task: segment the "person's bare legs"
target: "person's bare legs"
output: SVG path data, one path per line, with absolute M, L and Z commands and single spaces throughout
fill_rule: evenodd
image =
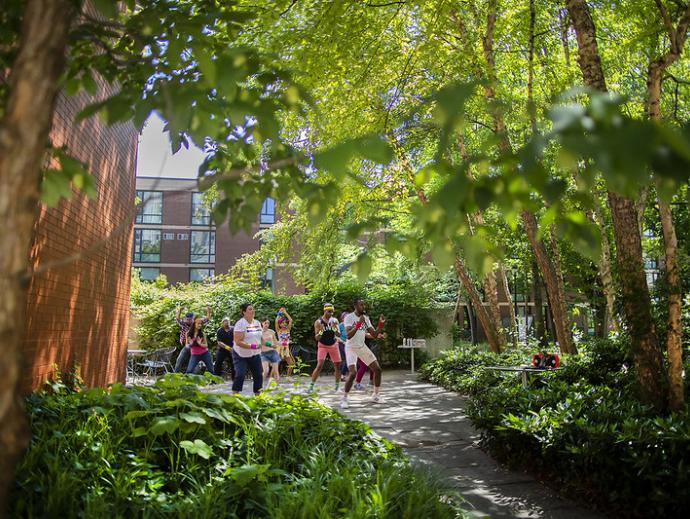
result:
M 271 366 L 271 373 L 272 377 L 277 385 L 279 382 L 279 363 L 272 363 Z
M 311 392 L 314 390 L 314 386 L 319 377 L 325 361 L 325 358 L 322 359 L 317 361 L 317 364 L 311 376 L 311 382 L 308 391 Z
M 295 361 L 291 354 L 288 354 L 285 358 L 285 360 L 287 364 L 287 377 L 291 377 L 293 374 L 294 367 L 295 365 Z
M 341 378 L 340 370 L 341 362 L 333 362 L 335 371 L 334 375 L 335 377 L 335 387 L 336 391 L 338 390 L 340 383 L 340 376 Z
M 340 403 L 340 408 L 345 408 L 349 407 L 347 400 L 348 395 L 354 383 L 356 375 L 356 365 L 349 365 L 348 368 L 348 373 L 347 378 L 344 389 L 344 393 Z
M 264 382 L 267 383 L 268 379 L 269 370 L 270 364 L 268 361 L 262 361 L 262 373 Z
M 378 401 L 382 375 L 382 371 L 378 361 L 374 360 L 370 365 L 369 363 L 369 368 L 372 372 L 374 377 L 374 385 L 372 397 L 373 397 L 374 401 Z

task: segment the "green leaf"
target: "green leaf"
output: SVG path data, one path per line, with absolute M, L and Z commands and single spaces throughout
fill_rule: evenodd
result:
M 159 417 L 154 420 L 153 423 L 149 429 L 149 432 L 157 436 L 165 434 L 170 434 L 177 430 L 180 424 L 180 420 L 173 416 L 165 416 L 163 417 Z
M 193 443 L 192 441 L 186 440 L 180 442 L 180 447 L 186 451 L 191 454 L 195 454 L 205 459 L 209 459 L 212 454 L 212 448 L 206 443 L 200 439 L 195 439 Z
M 200 413 L 196 412 L 183 412 L 178 416 L 187 422 L 192 423 L 202 424 L 202 425 L 206 424 L 206 420 Z

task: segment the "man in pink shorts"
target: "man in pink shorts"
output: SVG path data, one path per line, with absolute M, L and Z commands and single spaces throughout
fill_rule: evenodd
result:
M 334 309 L 333 304 L 325 303 L 323 310 L 323 315 L 314 322 L 314 326 L 315 338 L 318 344 L 317 357 L 317 364 L 311 376 L 312 381 L 309 387 L 309 392 L 313 391 L 314 385 L 320 374 L 325 360 L 329 356 L 334 365 L 335 373 L 335 390 L 338 391 L 340 380 L 340 370 L 341 358 L 337 340 L 339 332 L 339 323 L 337 318 L 333 317 Z

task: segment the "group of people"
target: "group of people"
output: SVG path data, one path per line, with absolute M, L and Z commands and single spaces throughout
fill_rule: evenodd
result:
M 193 373 L 199 362 L 203 362 L 207 370 L 214 374 L 219 374 L 225 362 L 230 361 L 233 382 L 232 389 L 234 393 L 241 393 L 247 369 L 252 373 L 253 390 L 256 395 L 262 390 L 264 381 L 272 379 L 277 383 L 279 379 L 279 365 L 284 359 L 288 366 L 287 375 L 291 377 L 295 362 L 289 347 L 293 320 L 284 306 L 280 308 L 275 319 L 275 331 L 270 328 L 270 319 L 259 322 L 255 317 L 255 309 L 249 302 L 240 306 L 241 318 L 232 326 L 228 317 L 223 318 L 221 327 L 216 332 L 218 351 L 214 365 L 203 328 L 210 319 L 211 311 L 209 307 L 205 317 L 188 313 L 182 319 L 182 308 L 178 309 L 176 321 L 180 327 L 180 342 L 182 349 L 176 362 L 175 371 L 180 372 L 184 364 L 188 362 L 186 373 Z M 365 371 L 370 370 L 373 389 L 372 398 L 373 402 L 380 402 L 381 368 L 375 355 L 367 345 L 367 341 L 384 337 L 385 316 L 381 315 L 374 327 L 366 312 L 364 299 L 358 298 L 353 302 L 353 311 L 340 313 L 340 322 L 334 315 L 335 307 L 327 302 L 323 308 L 323 314 L 314 323 L 314 335 L 317 346 L 317 364 L 311 375 L 310 393 L 320 375 L 326 359 L 330 357 L 335 369 L 335 391 L 339 390 L 341 380 L 345 382 L 340 403 L 341 408 L 348 408 L 348 396 L 355 383 L 359 386 Z

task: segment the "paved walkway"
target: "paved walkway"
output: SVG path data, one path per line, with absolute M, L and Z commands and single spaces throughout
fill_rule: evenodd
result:
M 368 392 L 352 390 L 350 398 L 350 408 L 342 411 L 345 415 L 368 423 L 376 432 L 401 446 L 412 458 L 437 470 L 461 493 L 473 509 L 471 513 L 477 517 L 505 518 L 598 519 L 602 516 L 561 498 L 553 491 L 536 481 L 529 475 L 504 469 L 478 447 L 479 434 L 465 414 L 465 399 L 459 395 L 428 383 L 419 382 L 414 374 L 400 371 L 384 371 L 382 394 L 384 403 L 374 404 L 369 401 Z M 333 390 L 333 375 L 324 375 L 317 384 L 319 400 L 338 409 L 340 395 Z M 281 383 L 281 388 L 306 394 L 308 379 L 303 379 L 297 387 Z M 229 385 L 213 386 L 212 392 L 229 392 Z M 246 381 L 243 393 L 251 393 L 251 381 Z

